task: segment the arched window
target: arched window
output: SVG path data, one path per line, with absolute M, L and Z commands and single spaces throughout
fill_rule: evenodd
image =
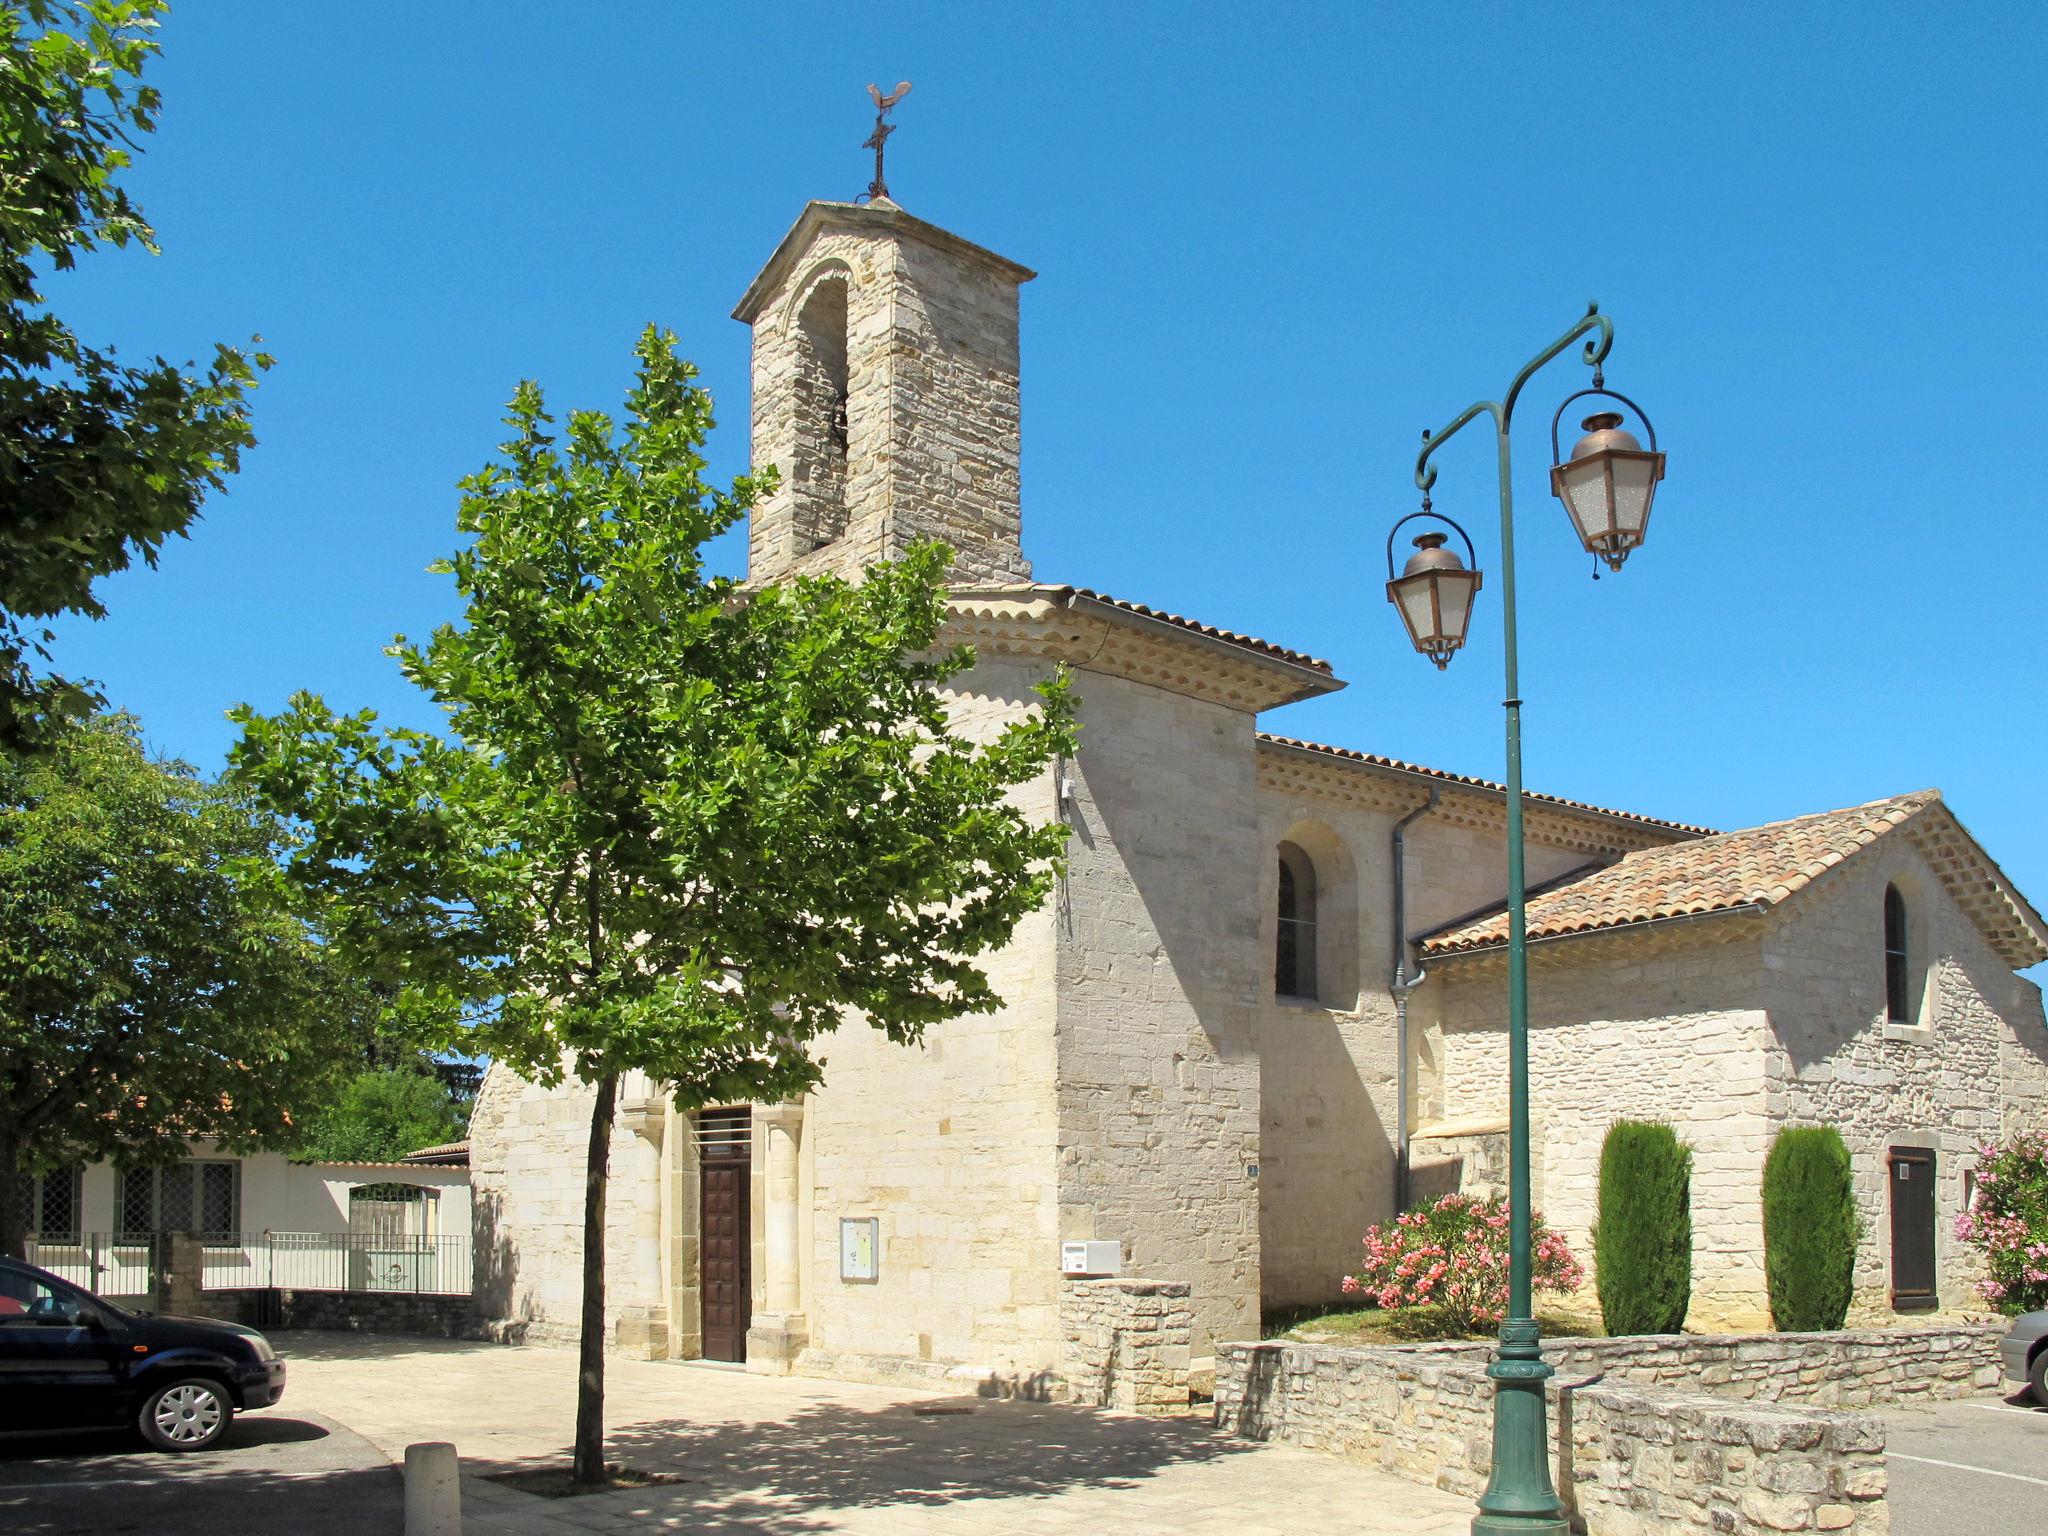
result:
M 796 527 L 806 549 L 831 542 L 845 533 L 847 514 L 845 501 L 849 432 L 848 283 L 844 273 L 830 273 L 816 283 L 797 314 L 794 389 L 797 433 L 791 480 Z
M 1317 946 L 1317 885 L 1314 865 L 1303 850 L 1292 842 L 1281 842 L 1278 851 L 1278 922 L 1276 948 L 1275 989 L 1279 996 L 1313 999 L 1318 996 L 1316 968 Z
M 1914 1023 L 1914 1011 L 1910 985 L 1908 916 L 1904 899 L 1896 885 L 1887 885 L 1883 902 L 1885 972 L 1887 1021 L 1900 1024 Z

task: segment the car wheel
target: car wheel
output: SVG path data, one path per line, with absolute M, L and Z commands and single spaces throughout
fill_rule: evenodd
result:
M 2048 1408 L 2048 1343 L 2036 1348 L 2030 1365 L 2028 1379 L 2031 1392 L 2036 1403 Z
M 222 1386 L 209 1378 L 182 1378 L 152 1390 L 142 1401 L 138 1422 L 143 1437 L 155 1448 L 178 1453 L 205 1450 L 218 1442 L 232 1421 L 233 1408 Z

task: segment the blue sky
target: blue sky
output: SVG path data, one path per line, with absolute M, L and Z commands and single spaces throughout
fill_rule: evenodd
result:
M 1039 270 L 1024 292 L 1025 542 L 1041 579 L 1083 584 L 1329 656 L 1350 688 L 1267 716 L 1268 728 L 1488 776 L 1501 773 L 1498 590 L 1484 594 L 1470 650 L 1441 676 L 1409 651 L 1382 591 L 1385 530 L 1412 508 L 1416 438 L 1507 379 L 1597 297 L 1618 326 L 1607 378 L 1650 410 L 1671 460 L 1646 549 L 1597 585 L 1545 483 L 1547 417 L 1584 371 L 1561 361 L 1532 385 L 1516 438 L 1529 786 L 1686 821 L 1734 827 L 1936 784 L 2024 890 L 2048 903 L 2048 842 L 2039 793 L 2048 539 L 2037 470 L 2048 334 L 2038 82 L 2048 71 L 2048 15 L 2035 6 L 946 4 L 309 5 L 183 0 L 164 29 L 164 124 L 129 182 L 158 227 L 166 255 L 100 254 L 49 291 L 87 337 L 180 358 L 258 332 L 280 361 L 256 401 L 259 444 L 234 487 L 160 566 L 106 583 L 109 620 L 63 627 L 60 660 L 141 716 L 159 748 L 217 767 L 237 700 L 272 709 L 295 687 L 425 720 L 380 647 L 452 613 L 450 584 L 423 569 L 453 543 L 454 481 L 487 458 L 514 381 L 537 376 L 558 407 L 616 404 L 643 323 L 673 327 L 723 405 L 714 468 L 744 467 L 747 335 L 729 309 L 809 197 L 851 198 L 869 179 L 867 81 L 914 80 L 891 145 L 890 185 L 906 208 Z M 1497 566 L 1492 456 L 1479 434 L 1445 449 L 1436 498 Z

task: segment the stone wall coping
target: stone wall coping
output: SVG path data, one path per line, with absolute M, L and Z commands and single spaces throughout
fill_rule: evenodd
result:
M 1160 1281 L 1133 1277 L 1068 1277 L 1066 1284 L 1080 1288 L 1114 1290 L 1137 1296 L 1160 1296 L 1172 1298 L 1185 1298 L 1191 1295 L 1191 1282 Z
M 1563 1353 L 1626 1353 L 1636 1350 L 1677 1346 L 1698 1351 L 1749 1350 L 1752 1358 L 1768 1359 L 1770 1349 L 1825 1344 L 1858 1347 L 1879 1347 L 1922 1342 L 1959 1348 L 1995 1340 L 2006 1332 L 2006 1322 L 1987 1320 L 1945 1324 L 1863 1328 L 1801 1333 L 1763 1333 L 1632 1335 L 1610 1337 L 1548 1336 L 1542 1342 L 1546 1358 Z M 1495 1345 L 1486 1339 L 1363 1345 L 1350 1345 L 1280 1339 L 1217 1343 L 1217 1355 L 1243 1350 L 1298 1350 L 1319 1358 L 1339 1358 L 1353 1354 L 1383 1360 L 1389 1356 L 1455 1360 L 1469 1356 L 1490 1357 Z

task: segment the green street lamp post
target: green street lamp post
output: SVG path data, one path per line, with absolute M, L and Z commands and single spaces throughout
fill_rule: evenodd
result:
M 1547 1447 L 1545 1383 L 1554 1371 L 1542 1358 L 1540 1331 L 1533 1314 L 1528 1079 L 1527 941 L 1510 429 L 1519 394 L 1534 374 L 1585 335 L 1584 362 L 1593 368 L 1592 386 L 1567 397 L 1553 417 L 1551 488 L 1563 502 L 1584 548 L 1616 571 L 1643 539 L 1664 461 L 1648 418 L 1631 400 L 1605 388 L 1601 366 L 1612 345 L 1612 325 L 1594 303 L 1578 323 L 1519 370 L 1501 401 L 1477 401 L 1436 434 L 1425 433 L 1414 476 L 1423 494 L 1422 510 L 1398 520 L 1388 538 L 1388 593 L 1418 649 L 1442 669 L 1464 642 L 1481 576 L 1469 536 L 1453 521 L 1433 512 L 1428 494 L 1438 474 L 1430 459 L 1445 442 L 1480 416 L 1490 417 L 1496 431 L 1501 529 L 1501 580 L 1505 661 L 1510 1149 L 1510 1295 L 1496 1355 L 1487 1372 L 1496 1385 L 1491 1474 L 1472 1527 L 1475 1536 L 1538 1533 L 1562 1536 L 1570 1529 L 1551 1479 Z M 1591 415 L 1569 461 L 1557 454 L 1557 426 L 1566 405 L 1593 394 L 1627 405 L 1650 433 L 1646 450 L 1612 411 Z M 1423 533 L 1400 576 L 1393 572 L 1393 533 L 1419 517 L 1446 524 L 1464 540 L 1468 559 L 1462 562 L 1440 531 Z

